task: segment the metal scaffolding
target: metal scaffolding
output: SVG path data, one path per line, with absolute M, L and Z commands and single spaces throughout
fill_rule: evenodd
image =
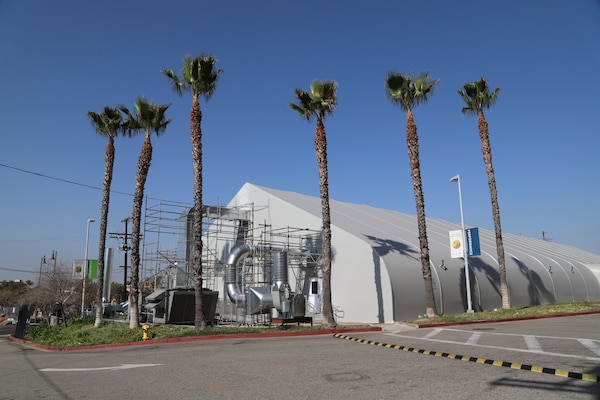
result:
M 273 227 L 266 222 L 256 224 L 254 220 L 256 207 L 253 203 L 237 206 L 203 206 L 203 246 L 202 257 L 203 287 L 225 294 L 218 299 L 217 313 L 221 319 L 243 323 L 260 323 L 266 316 L 246 316 L 243 308 L 237 307 L 228 300 L 222 285 L 227 258 L 232 248 L 243 243 L 257 250 L 239 266 L 240 285 L 244 293 L 249 288 L 258 286 L 269 287 L 272 283 L 273 250 L 286 250 L 289 254 L 289 268 L 295 279 L 295 292 L 302 293 L 307 279 L 317 274 L 317 264 L 320 256 L 316 250 L 320 245 L 320 232 L 308 229 L 288 227 Z M 190 252 L 192 241 L 192 207 L 186 204 L 160 200 L 158 203 L 146 206 L 144 217 L 144 236 L 141 275 L 142 287 L 146 292 L 163 288 L 174 288 L 189 289 L 194 287 Z

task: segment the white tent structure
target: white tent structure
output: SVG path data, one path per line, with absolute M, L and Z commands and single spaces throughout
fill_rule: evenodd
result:
M 416 216 L 398 212 L 331 200 L 332 242 L 332 301 L 338 322 L 389 323 L 415 318 L 426 312 Z M 249 223 L 232 216 L 236 223 L 230 225 L 230 240 L 223 240 L 224 234 L 219 238 L 214 234 L 205 238 L 209 252 L 216 254 L 212 277 L 206 280 L 224 301 L 235 299 L 243 292 L 253 289 L 246 285 L 244 273 L 259 263 L 251 258 L 266 257 L 263 252 L 285 250 L 297 264 L 289 275 L 290 288 L 308 297 L 308 312 L 318 314 L 320 310 L 320 277 L 317 256 L 320 244 L 321 214 L 320 199 L 292 192 L 277 190 L 246 183 L 224 209 L 251 216 Z M 541 304 L 600 299 L 600 256 L 583 250 L 550 242 L 504 233 L 507 275 L 513 308 Z M 434 219 L 426 219 L 435 296 L 439 312 L 445 314 L 460 314 L 467 309 L 464 263 L 463 258 L 451 258 L 449 232 L 462 229 L 460 224 Z M 501 308 L 501 301 L 494 232 L 479 228 L 481 256 L 469 258 L 472 301 L 475 311 Z M 273 274 L 262 268 L 262 277 L 249 279 L 254 282 L 260 281 L 266 286 L 272 285 Z M 228 266 L 237 270 L 236 283 L 226 278 Z M 238 256 L 248 258 L 240 266 Z M 243 252 L 239 246 L 247 246 Z M 291 243 L 297 238 L 298 244 Z

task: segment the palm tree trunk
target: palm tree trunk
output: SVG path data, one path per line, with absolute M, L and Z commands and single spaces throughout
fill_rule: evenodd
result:
M 332 301 L 331 284 L 331 221 L 329 200 L 328 187 L 328 171 L 326 134 L 322 118 L 318 117 L 317 122 L 314 144 L 316 152 L 319 174 L 319 182 L 322 212 L 322 233 L 323 237 L 322 260 L 323 286 L 323 311 L 324 325 L 327 327 L 335 327 L 336 323 L 334 318 Z
M 132 219 L 132 237 L 130 278 L 131 282 L 130 287 L 129 305 L 130 327 L 131 329 L 139 327 L 139 311 L 138 307 L 139 289 L 140 240 L 141 215 L 145 185 L 152 158 L 152 147 L 150 133 L 147 132 L 140 154 L 136 177 L 136 187 L 134 197 Z
M 412 110 L 407 109 L 407 131 L 406 138 L 409 156 L 414 193 L 416 204 L 419 238 L 423 279 L 424 279 L 426 307 L 427 316 L 432 318 L 438 315 L 433 288 L 426 226 L 425 207 L 420 168 L 419 150 L 417 128 L 413 118 Z
M 109 209 L 110 193 L 115 155 L 114 140 L 113 136 L 109 136 L 108 143 L 105 152 L 105 166 L 104 185 L 100 225 L 99 249 L 98 256 L 98 289 L 96 297 L 96 313 L 94 327 L 98 327 L 102 324 L 103 310 L 103 302 L 104 280 L 105 271 L 104 256 L 106 244 L 106 237 L 108 213 Z
M 487 174 L 492 206 L 498 261 L 500 280 L 500 284 L 502 303 L 502 308 L 507 309 L 511 308 L 510 295 L 508 287 L 505 263 L 505 255 L 502 236 L 498 198 L 494 171 L 492 161 L 492 156 L 491 145 L 489 139 L 489 135 L 488 124 L 481 109 L 478 113 L 478 127 L 481 141 L 483 158 L 485 165 Z
M 193 245 L 192 264 L 194 275 L 195 303 L 195 318 L 194 323 L 195 329 L 202 330 L 206 328 L 206 325 L 203 300 L 202 296 L 203 292 L 203 283 L 202 250 L 203 246 L 202 239 L 202 226 L 203 208 L 202 187 L 203 183 L 202 178 L 202 139 L 201 122 L 202 116 L 198 96 L 194 94 L 192 107 L 190 115 L 190 130 L 192 145 L 192 154 L 194 170 L 194 198 L 193 221 Z

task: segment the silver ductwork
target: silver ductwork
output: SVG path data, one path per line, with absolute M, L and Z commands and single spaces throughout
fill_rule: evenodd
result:
M 279 251 L 274 254 L 273 259 L 273 265 L 274 269 L 273 276 L 273 290 L 282 290 L 284 285 L 288 285 L 288 263 L 287 252 Z
M 233 248 L 229 254 L 225 268 L 225 283 L 227 294 L 231 301 L 240 307 L 246 306 L 246 312 L 249 314 L 259 314 L 271 308 L 275 308 L 283 314 L 295 316 L 303 316 L 305 312 L 305 297 L 301 294 L 296 294 L 292 293 L 288 280 L 288 252 L 277 249 L 267 249 L 273 253 L 273 282 L 269 292 L 269 287 L 249 287 L 244 294 L 241 288 L 237 276 L 238 265 L 243 258 L 249 255 L 253 255 L 257 251 L 265 249 L 259 247 L 253 248 L 245 244 Z
M 227 293 L 231 301 L 239 305 L 245 304 L 245 297 L 240 288 L 237 281 L 237 266 L 240 260 L 248 254 L 252 254 L 253 250 L 250 246 L 243 244 L 232 249 L 227 261 L 225 269 L 225 284 Z
M 259 314 L 269 310 L 273 307 L 273 298 L 272 293 L 270 293 L 268 287 L 250 287 L 247 293 L 246 312 L 249 314 Z
M 290 309 L 290 304 L 289 300 L 290 296 L 290 288 L 288 282 L 288 273 L 287 252 L 280 251 L 282 252 L 276 252 L 273 257 L 273 262 L 274 272 L 272 289 L 271 289 L 274 307 L 283 313 L 288 313 Z

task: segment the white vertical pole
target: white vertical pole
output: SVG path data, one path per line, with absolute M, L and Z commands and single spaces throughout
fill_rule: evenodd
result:
M 82 295 L 81 314 L 82 318 L 84 315 L 85 300 L 86 282 L 87 273 L 88 257 L 88 253 L 89 233 L 90 223 L 96 221 L 93 219 L 88 219 L 87 222 L 86 236 L 85 249 L 85 253 L 83 271 Z
M 463 242 L 463 254 L 464 264 L 465 280 L 466 288 L 467 310 L 468 313 L 473 313 L 471 294 L 470 277 L 468 261 L 467 243 L 466 228 L 465 230 L 463 207 L 462 194 L 460 178 L 460 175 L 457 175 L 451 179 L 451 183 L 455 181 L 458 183 L 459 201 L 461 218 L 461 222 Z

